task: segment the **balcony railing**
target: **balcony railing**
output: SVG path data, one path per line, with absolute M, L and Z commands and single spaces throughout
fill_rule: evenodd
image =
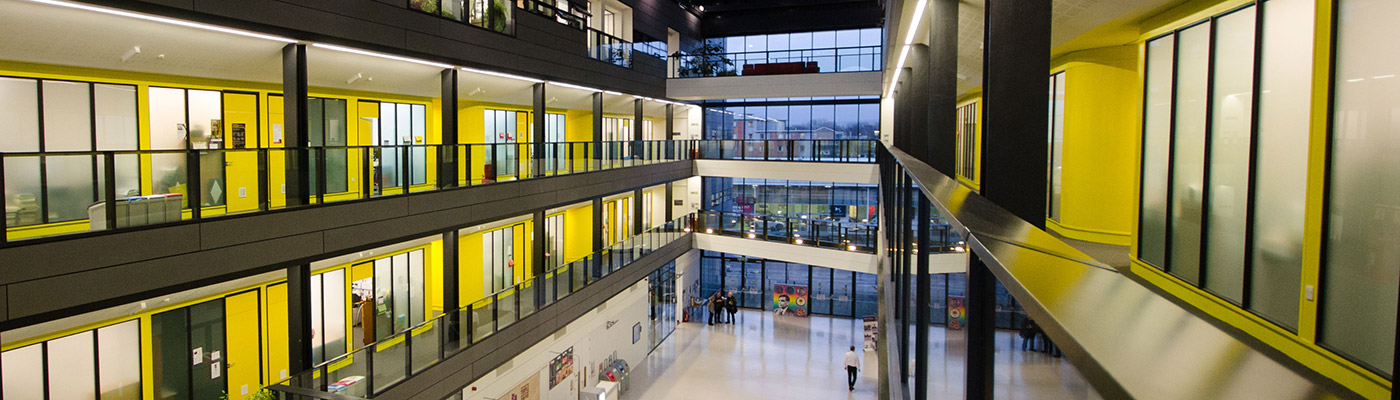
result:
M 518 0 L 517 3 L 518 8 L 553 19 L 562 24 L 581 30 L 586 28 L 588 15 L 581 10 L 573 9 L 567 11 L 556 7 L 551 0 L 547 2 L 540 0 Z
M 785 139 L 742 139 L 740 140 L 703 140 L 698 143 L 699 154 L 694 158 L 736 160 L 780 161 L 874 163 L 878 144 L 877 140 L 851 139 L 829 140 Z
M 587 28 L 588 40 L 588 48 L 589 56 L 592 58 L 626 68 L 632 68 L 633 43 L 592 28 Z
M 508 0 L 408 0 L 406 6 L 410 9 L 509 35 L 514 34 L 513 8 Z
M 870 163 L 875 161 L 876 140 L 675 140 L 651 141 L 527 143 L 310 147 L 298 150 L 274 148 L 18 153 L 0 153 L 0 197 L 6 199 L 6 235 L 0 235 L 0 246 L 10 246 L 56 236 L 129 229 L 302 206 L 294 196 L 289 205 L 288 192 L 296 192 L 297 182 L 286 182 L 288 161 L 306 157 L 309 168 L 306 206 L 529 179 L 699 158 L 737 160 Z M 457 163 L 453 179 L 442 168 L 449 156 Z
M 876 253 L 878 224 L 815 219 L 772 216 L 753 214 L 704 210 L 697 213 L 697 232 L 702 233 L 778 242 L 807 246 L 829 248 L 867 253 Z
M 670 56 L 669 78 L 680 78 L 801 73 L 860 72 L 882 70 L 882 46 L 855 46 L 796 50 L 778 50 L 686 55 L 682 54 Z
M 533 277 L 521 283 L 490 294 L 458 311 L 442 314 L 397 334 L 336 358 L 324 362 L 268 387 L 282 399 L 335 398 L 372 398 L 449 357 L 467 349 L 520 321 L 681 238 L 693 229 L 694 215 L 690 214 L 676 219 L 614 244 L 601 251 Z

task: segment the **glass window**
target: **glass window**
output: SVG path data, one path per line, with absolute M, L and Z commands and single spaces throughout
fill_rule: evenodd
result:
M 1220 296 L 1238 303 L 1242 302 L 1245 258 L 1245 245 L 1250 148 L 1251 120 L 1253 99 L 1253 80 L 1255 9 L 1251 7 L 1217 18 L 1215 33 L 1210 143 L 1208 202 L 1206 258 L 1204 262 L 1205 287 Z
M 1192 284 L 1200 282 L 1200 251 L 1204 185 L 1205 138 L 1210 30 L 1209 24 L 1202 24 L 1185 30 L 1178 34 L 1175 129 L 1173 137 L 1171 228 L 1171 245 L 1170 271 Z
M 0 367 L 0 382 L 4 382 L 0 387 L 0 397 L 8 399 L 42 399 L 44 395 L 44 356 L 42 343 L 5 351 L 0 358 L 4 360 Z
M 96 378 L 92 330 L 48 341 L 46 345 L 46 364 L 49 378 L 48 389 L 48 397 L 54 399 L 85 399 L 95 398 Z
M 832 270 L 833 283 L 832 284 L 832 315 L 852 316 L 853 312 L 852 305 L 854 293 L 854 281 L 853 272 L 837 270 Z
M 45 151 L 92 151 L 91 91 L 89 83 L 49 80 L 43 80 L 43 104 Z
M 98 340 L 99 384 L 101 400 L 135 400 L 141 398 L 141 350 L 140 323 L 137 319 L 97 329 Z
M 1395 154 L 1400 153 L 1400 119 L 1395 118 L 1395 110 L 1400 108 L 1400 84 L 1396 78 L 1400 54 L 1375 51 L 1400 33 L 1393 15 L 1400 15 L 1400 2 L 1361 0 L 1340 0 L 1337 7 L 1336 47 L 1333 89 L 1334 102 L 1330 150 L 1328 209 L 1325 213 L 1327 237 L 1321 291 L 1320 341 L 1386 374 L 1392 374 L 1396 327 L 1397 284 L 1400 280 L 1400 258 L 1395 239 L 1400 232 L 1400 191 L 1396 177 L 1400 175 L 1400 163 L 1395 163 Z
M 6 121 L 6 133 L 0 141 L 0 152 L 38 152 L 39 130 L 39 118 L 38 81 L 31 79 L 9 78 L 0 77 L 0 120 Z
M 1049 126 L 1051 131 L 1049 150 L 1050 154 L 1049 193 L 1048 197 L 1050 205 L 1048 217 L 1058 221 L 1061 217 L 1061 194 L 1064 139 L 1064 126 L 1066 74 L 1062 72 L 1052 76 L 1052 87 L 1050 107 L 1051 120 Z
M 344 354 L 347 348 L 346 339 L 346 313 L 349 308 L 346 296 L 345 269 L 339 269 L 321 274 L 321 283 L 323 288 L 321 292 L 324 322 L 320 336 L 324 343 L 324 358 L 329 360 Z
M 931 285 L 930 296 L 930 315 L 929 322 L 936 324 L 945 324 L 947 321 L 947 295 L 948 297 L 947 282 L 948 274 L 930 274 Z
M 137 98 L 136 87 L 128 85 L 94 84 L 94 108 L 96 132 L 96 142 L 98 150 L 136 150 L 138 146 L 137 119 Z
M 854 317 L 859 318 L 878 315 L 878 310 L 877 279 L 876 275 L 864 273 L 855 273 L 855 304 Z
M 1170 150 L 1172 98 L 1174 35 L 1147 42 L 1146 81 L 1142 174 L 1140 228 L 1138 258 L 1159 267 L 1165 267 L 1166 258 L 1168 170 Z
M 811 273 L 810 286 L 812 314 L 831 314 L 832 278 L 832 270 L 828 268 L 813 266 Z
M 1256 158 L 1254 195 L 1255 217 L 1252 223 L 1255 234 L 1250 256 L 1252 261 L 1249 307 L 1289 328 L 1297 328 L 1307 190 L 1307 185 L 1299 184 L 1298 177 L 1308 176 L 1307 163 L 1298 161 L 1308 159 L 1309 114 L 1295 111 L 1311 108 L 1311 53 L 1294 50 L 1298 43 L 1313 43 L 1313 30 L 1296 28 L 1311 25 L 1313 20 L 1313 2 L 1302 0 L 1271 0 L 1267 4 L 1264 20 L 1260 68 L 1259 112 L 1256 138 Z

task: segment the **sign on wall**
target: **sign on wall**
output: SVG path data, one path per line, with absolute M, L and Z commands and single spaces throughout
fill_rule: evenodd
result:
M 550 361 L 549 366 L 549 377 L 550 389 L 554 388 L 573 374 L 573 368 L 574 360 L 573 347 L 570 347 Z
M 775 315 L 793 315 L 799 317 L 804 317 L 808 316 L 807 306 L 808 304 L 808 287 L 799 285 L 775 284 L 773 292 L 773 311 Z

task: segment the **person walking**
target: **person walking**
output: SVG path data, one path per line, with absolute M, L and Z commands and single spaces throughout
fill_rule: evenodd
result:
M 738 310 L 736 297 L 731 293 L 727 298 L 725 302 L 725 310 L 727 311 L 730 323 L 735 323 L 735 316 Z
M 855 346 L 851 346 L 848 352 L 845 354 L 843 363 L 848 375 L 848 387 L 849 391 L 853 391 L 857 378 L 857 374 L 860 364 L 859 358 L 855 351 Z

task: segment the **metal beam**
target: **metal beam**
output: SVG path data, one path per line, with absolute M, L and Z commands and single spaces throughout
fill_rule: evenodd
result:
M 985 10 L 985 37 L 983 85 L 983 145 L 981 194 L 1039 229 L 1045 229 L 1047 173 L 1047 119 L 1044 113 L 1047 99 L 1048 79 L 1045 67 L 1050 62 L 1051 2 L 1041 1 L 987 0 Z
M 287 207 L 310 204 L 310 175 L 311 159 L 308 126 L 307 67 L 306 46 L 302 44 L 288 44 L 283 49 L 283 105 L 284 123 L 282 128 L 286 162 L 286 175 L 284 181 L 285 203 Z M 275 191 L 280 189 L 268 188 Z
M 441 79 L 442 104 L 441 109 L 441 146 L 439 150 L 437 176 L 437 188 L 457 187 L 458 178 L 457 174 L 458 170 L 457 147 L 459 143 L 458 120 L 458 70 L 454 68 L 442 70 Z

